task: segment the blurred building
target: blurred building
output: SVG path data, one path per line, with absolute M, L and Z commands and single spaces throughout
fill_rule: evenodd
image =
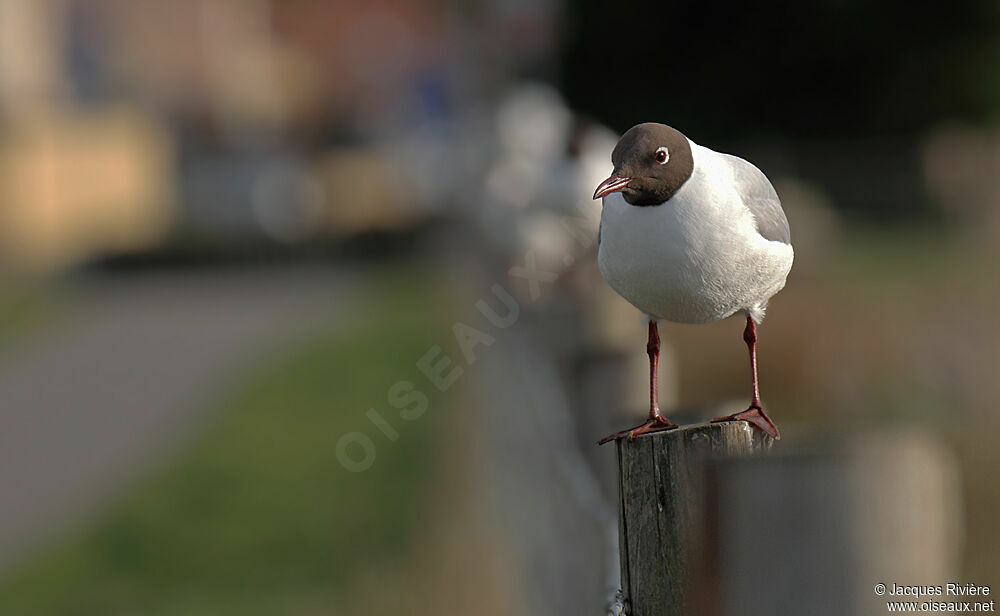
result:
M 172 218 L 172 141 L 158 120 L 135 109 L 106 107 L 96 110 L 53 110 L 19 114 L 17 122 L 8 127 L 0 144 L 0 254 L 11 264 L 32 269 L 66 266 L 97 254 L 143 251 L 156 246 L 166 238 Z
M 0 0 L 0 150 L 3 154 L 0 211 L 6 223 L 0 253 L 9 263 L 60 266 L 111 253 L 151 250 L 189 235 L 222 248 L 232 241 L 275 241 L 288 244 L 325 236 L 340 237 L 371 229 L 400 229 L 421 221 L 453 193 L 457 174 L 448 172 L 459 138 L 460 113 L 502 87 L 522 67 L 541 67 L 552 58 L 557 6 L 482 2 L 467 14 L 433 1 L 380 0 L 372 3 L 254 0 Z M 501 53 L 500 41 L 519 40 L 518 53 Z

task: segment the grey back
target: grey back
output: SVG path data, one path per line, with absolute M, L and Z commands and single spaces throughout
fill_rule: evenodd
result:
M 788 222 L 777 194 L 767 177 L 756 167 L 742 158 L 726 154 L 721 154 L 732 168 L 734 183 L 743 199 L 744 204 L 749 208 L 754 218 L 758 233 L 766 239 L 790 244 L 790 231 Z

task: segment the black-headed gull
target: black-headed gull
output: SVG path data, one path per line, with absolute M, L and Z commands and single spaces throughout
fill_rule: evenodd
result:
M 675 428 L 658 410 L 656 380 L 659 351 L 657 320 L 699 324 L 709 323 L 737 314 L 746 316 L 744 339 L 749 349 L 752 377 L 752 398 L 748 409 L 714 421 L 747 420 L 777 439 L 779 432 L 761 408 L 756 365 L 756 325 L 763 319 L 768 300 L 783 288 L 794 259 L 788 224 L 776 192 L 764 174 L 748 161 L 700 146 L 669 126 L 646 122 L 628 130 L 611 153 L 615 172 L 596 189 L 594 199 L 603 198 L 598 259 L 601 274 L 612 288 L 649 317 L 650 399 L 649 419 L 644 424 L 606 437 L 600 443 L 650 432 Z

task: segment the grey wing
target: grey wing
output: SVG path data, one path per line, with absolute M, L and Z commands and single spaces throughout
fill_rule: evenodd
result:
M 732 168 L 734 184 L 754 218 L 758 233 L 768 240 L 790 244 L 790 231 L 788 222 L 777 194 L 767 177 L 754 165 L 736 156 L 723 155 Z

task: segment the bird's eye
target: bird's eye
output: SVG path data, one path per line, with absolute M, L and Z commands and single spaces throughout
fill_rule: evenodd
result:
M 666 163 L 669 159 L 669 154 L 667 148 L 661 145 L 656 151 L 654 156 L 657 163 L 662 165 Z

